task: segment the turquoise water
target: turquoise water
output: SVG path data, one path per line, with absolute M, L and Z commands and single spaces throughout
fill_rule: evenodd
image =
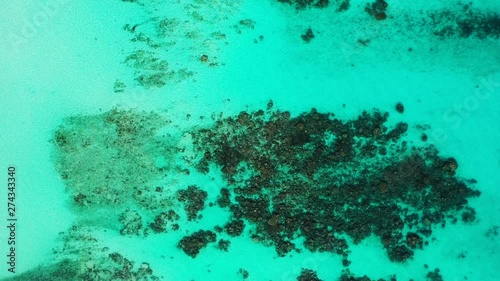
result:
M 423 3 L 399 3 L 391 1 L 236 1 L 216 0 L 162 1 L 106 1 L 29 0 L 4 4 L 0 12 L 1 53 L 0 142 L 2 220 L 5 225 L 0 235 L 1 280 L 353 280 L 500 280 L 499 206 L 500 134 L 499 118 L 500 92 L 500 3 L 493 1 Z

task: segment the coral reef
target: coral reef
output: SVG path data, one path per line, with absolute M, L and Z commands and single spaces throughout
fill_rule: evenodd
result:
M 390 127 L 386 126 L 388 113 L 376 111 L 363 113 L 353 120 L 339 120 L 330 113 L 321 113 L 315 110 L 292 117 L 289 112 L 269 109 L 265 112 L 260 110 L 218 120 L 213 128 L 204 128 L 192 133 L 200 162 L 217 164 L 227 181 L 227 188 L 222 189 L 217 203 L 223 207 L 229 206 L 233 219 L 225 231 L 236 229 L 233 221 L 244 220 L 256 229 L 251 235 L 254 240 L 274 247 L 280 257 L 297 248 L 294 241 L 297 237 L 304 237 L 304 246 L 311 251 L 326 251 L 340 254 L 347 258 L 347 243 L 342 236 L 347 234 L 356 244 L 372 234 L 379 236 L 389 258 L 395 262 L 402 262 L 412 258 L 414 250 L 423 248 L 427 244 L 434 225 L 442 225 L 446 220 L 455 221 L 462 216 L 464 221 L 469 221 L 470 209 L 467 205 L 467 199 L 480 194 L 469 186 L 474 182 L 456 178 L 458 164 L 454 158 L 440 156 L 435 147 L 419 143 L 412 145 L 404 138 L 409 126 L 405 123 L 398 123 Z
M 205 248 L 208 244 L 216 241 L 216 234 L 211 231 L 205 230 L 200 230 L 192 234 L 184 237 L 183 237 L 178 244 L 178 247 L 184 251 L 189 257 L 195 258 L 199 253 L 201 249 Z

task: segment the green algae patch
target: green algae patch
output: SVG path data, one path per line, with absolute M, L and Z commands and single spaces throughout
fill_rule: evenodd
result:
M 169 135 L 162 133 L 161 129 L 169 125 L 169 120 L 157 113 L 114 109 L 102 114 L 70 117 L 64 120 L 62 124 L 55 132 L 53 141 L 55 148 L 55 166 L 77 206 L 119 206 L 125 203 L 136 203 L 144 207 L 166 205 L 166 198 L 146 196 L 154 187 L 170 167 L 173 143 Z
M 103 245 L 103 242 L 94 236 L 95 229 L 75 224 L 70 227 L 67 231 L 59 233 L 58 239 L 61 241 L 61 245 L 53 249 L 51 257 L 45 262 L 27 271 L 8 278 L 0 279 L 4 281 L 100 281 L 136 280 L 134 281 L 157 281 L 161 280 L 159 276 L 156 276 L 148 262 L 137 262 L 109 247 Z
M 157 277 L 152 275 L 152 271 L 147 263 L 143 263 L 139 268 L 133 268 L 133 263 L 117 253 L 111 253 L 107 258 L 103 259 L 101 264 L 95 264 L 89 260 L 86 264 L 81 264 L 81 262 L 67 259 L 61 261 L 57 263 L 45 266 L 41 266 L 15 277 L 3 279 L 5 281 L 24 281 L 28 280 L 45 281 L 100 281 L 123 280 L 135 280 L 148 281 L 161 280 Z
M 78 273 L 78 263 L 74 261 L 68 260 L 64 260 L 52 265 L 40 266 L 34 269 L 14 277 L 2 279 L 4 281 L 23 281 L 27 280 L 50 281 L 59 281 L 76 280 L 75 277 Z

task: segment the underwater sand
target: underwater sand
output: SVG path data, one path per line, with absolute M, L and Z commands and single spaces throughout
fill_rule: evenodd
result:
M 204 0 L 182 1 L 105 1 L 29 0 L 19 3 L 4 3 L 0 13 L 1 54 L 0 77 L 2 116 L 0 120 L 0 181 L 5 187 L 0 196 L 3 207 L 1 218 L 7 227 L 7 167 L 16 166 L 16 273 L 8 272 L 8 230 L 0 231 L 1 277 L 5 280 L 49 280 L 43 274 L 47 267 L 67 258 L 78 263 L 74 272 L 99 271 L 109 266 L 101 259 L 116 251 L 134 263 L 134 273 L 145 263 L 160 280 L 244 280 L 240 268 L 249 272 L 246 280 L 296 280 L 303 269 L 313 269 L 321 280 L 337 280 L 347 268 L 356 277 L 367 275 L 370 279 L 429 280 L 428 273 L 438 269 L 443 280 L 499 280 L 500 248 L 499 236 L 500 128 L 500 77 L 499 4 L 492 1 L 476 1 L 468 8 L 454 1 L 428 4 L 388 2 L 387 19 L 379 20 L 365 11 L 366 1 L 351 1 L 347 11 L 338 12 L 341 2 L 330 1 L 329 7 L 297 9 L 293 5 L 276 1 Z M 257 242 L 251 237 L 256 225 L 244 218 L 246 226 L 242 234 L 235 237 L 214 231 L 214 225 L 223 226 L 232 215 L 231 210 L 215 205 L 221 189 L 230 185 L 219 164 L 211 161 L 209 173 L 197 172 L 196 165 L 204 153 L 194 150 L 190 133 L 245 111 L 265 110 L 270 100 L 274 103 L 271 111 L 288 112 L 294 118 L 314 108 L 320 113 L 334 113 L 339 120 L 355 120 L 364 110 L 388 112 L 388 128 L 405 121 L 409 128 L 402 138 L 412 146 L 434 146 L 443 158 L 452 157 L 458 162 L 455 178 L 477 180 L 470 187 L 482 195 L 469 198 L 467 206 L 475 210 L 475 221 L 463 223 L 459 211 L 450 213 L 459 219 L 457 223 L 433 224 L 424 249 L 415 249 L 412 257 L 402 262 L 390 261 L 379 236 L 372 234 L 356 244 L 345 232 L 337 235 L 347 240 L 349 266 L 342 266 L 342 255 L 329 252 L 312 252 L 304 247 L 300 237 L 294 242 L 297 249 L 280 258 L 273 245 Z M 111 197 L 102 197 L 102 203 L 77 204 L 76 193 L 92 188 L 118 189 L 118 197 L 131 198 L 130 181 L 121 185 L 119 181 L 128 177 L 140 181 L 142 177 L 161 181 L 167 203 L 160 207 L 155 191 L 145 192 L 146 203 L 128 202 L 113 204 Z M 139 112 L 145 127 L 157 130 L 153 135 L 111 148 L 103 146 L 114 133 L 102 119 L 114 109 L 127 118 L 129 112 Z M 120 215 L 128 209 L 143 215 L 144 229 L 160 210 L 174 209 L 180 216 L 178 229 L 157 233 L 121 233 Z M 200 230 L 210 230 L 231 243 L 227 252 L 210 243 L 193 259 L 178 247 L 179 240 Z M 201 219 L 187 220 L 183 202 L 177 201 L 177 192 L 191 185 L 198 186 L 207 193 Z M 55 139 L 60 128 L 79 133 L 68 141 L 78 142 L 82 136 L 97 144 L 93 149 L 64 150 Z M 475 26 L 470 36 L 446 27 L 465 19 L 468 9 L 472 10 L 470 20 L 494 19 Z M 154 122 L 150 111 L 165 118 L 165 128 Z M 102 166 L 98 175 L 84 175 L 94 167 L 93 162 Z M 308 43 L 302 37 L 310 28 L 315 35 Z M 395 108 L 398 102 L 404 104 L 404 113 L 398 113 Z M 424 144 L 420 139 L 422 132 L 429 137 Z M 145 169 L 133 165 L 144 160 Z M 115 179 L 105 178 L 107 168 Z M 70 172 L 65 179 L 61 171 L 67 168 Z M 94 239 L 82 239 L 82 233 Z

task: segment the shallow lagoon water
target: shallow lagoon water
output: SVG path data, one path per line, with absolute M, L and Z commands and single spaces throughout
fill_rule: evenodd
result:
M 8 272 L 9 232 L 2 232 L 1 249 L 5 258 L 0 274 L 6 280 L 155 280 L 245 280 L 276 280 L 326 280 L 341 280 L 340 275 L 389 280 L 442 280 L 490 280 L 499 280 L 498 204 L 499 134 L 500 57 L 498 3 L 479 0 L 467 6 L 451 0 L 437 4 L 413 3 L 377 2 L 351 1 L 348 9 L 339 11 L 343 2 L 330 2 L 327 7 L 303 7 L 276 1 L 88 1 L 84 3 L 52 0 L 4 4 L 1 14 L 2 53 L 1 100 L 5 112 L 0 122 L 2 181 L 6 187 L 0 198 L 7 205 L 8 166 L 16 167 L 16 273 Z M 395 167 L 413 153 L 422 155 L 429 146 L 439 151 L 438 158 L 426 158 L 427 170 L 416 179 L 432 178 L 422 185 L 429 198 L 411 188 L 422 184 L 408 180 L 407 190 L 387 175 L 388 167 Z M 451 193 L 468 201 L 446 211 L 446 219 L 438 216 L 449 197 L 433 201 L 432 171 L 436 178 L 455 179 L 481 195 L 472 197 L 460 192 Z M 350 225 L 356 219 L 339 210 L 356 210 L 366 214 L 379 205 L 399 206 L 404 227 L 393 225 L 390 239 L 377 227 L 387 216 Z M 206 232 L 201 239 L 208 243 L 193 259 L 178 243 L 203 229 L 217 236 L 215 243 Z M 363 181 L 363 192 L 346 197 L 346 205 L 333 207 L 337 225 L 325 215 L 347 187 Z M 252 213 L 237 197 L 272 202 Z M 397 245 L 407 247 L 414 254 L 397 262 L 389 253 Z M 236 218 L 246 225 L 240 235 L 231 236 L 226 224 Z M 281 190 L 292 194 L 283 212 L 274 207 Z M 387 136 L 400 122 L 408 125 L 393 141 Z M 230 191 L 230 208 L 219 204 L 223 187 Z M 422 240 L 422 249 L 413 246 L 406 233 L 417 233 Z M 309 211 L 315 219 L 314 231 L 306 231 L 308 219 L 302 216 Z M 370 142 L 377 147 L 376 157 L 361 153 Z M 278 251 L 281 240 L 295 244 L 289 252 Z M 386 122 L 376 123 L 374 112 L 388 113 Z M 362 126 L 354 122 L 365 110 L 370 116 Z M 335 158 L 348 148 L 352 149 L 352 158 Z M 295 220 L 298 229 L 285 228 L 286 218 Z M 255 187 L 256 176 L 260 176 L 256 191 L 250 195 L 242 189 Z M 411 213 L 419 213 L 416 222 L 404 218 Z M 319 249 L 328 244 L 343 253 Z M 426 222 L 425 212 L 431 212 L 436 221 Z M 231 241 L 225 252 L 219 239 Z M 311 270 L 310 274 L 298 279 L 303 269 Z M 1 215 L 7 227 L 7 206 Z M 463 219 L 463 213 L 474 214 L 473 219 Z M 340 130 L 332 120 L 339 120 L 344 125 Z M 344 136 L 353 143 L 336 142 Z M 401 114 L 396 107 L 399 102 L 405 107 Z M 180 218 L 167 215 L 172 209 Z M 364 135 L 359 127 L 371 129 Z M 381 146 L 389 153 L 379 155 Z M 336 193 L 321 193 L 320 188 Z

